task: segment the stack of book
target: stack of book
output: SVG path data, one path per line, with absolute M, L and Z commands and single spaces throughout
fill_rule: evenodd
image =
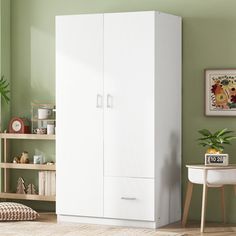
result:
M 39 171 L 39 190 L 39 195 L 56 195 L 56 172 L 54 171 Z

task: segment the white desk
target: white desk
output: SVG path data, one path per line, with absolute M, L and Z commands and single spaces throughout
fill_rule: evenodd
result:
M 188 169 L 188 185 L 186 193 L 186 197 L 184 207 L 183 217 L 182 221 L 182 225 L 185 227 L 187 220 L 188 213 L 192 195 L 193 184 L 203 184 L 202 202 L 201 225 L 201 232 L 204 232 L 205 216 L 206 211 L 207 189 L 209 187 L 219 187 L 221 190 L 221 200 L 223 219 L 225 223 L 225 216 L 224 193 L 224 185 L 236 185 L 236 165 L 220 166 L 216 166 L 194 165 L 185 165 Z

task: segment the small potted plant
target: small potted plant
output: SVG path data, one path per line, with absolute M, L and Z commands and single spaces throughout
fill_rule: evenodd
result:
M 211 154 L 218 154 L 222 153 L 224 149 L 224 145 L 228 144 L 232 144 L 229 142 L 234 139 L 236 139 L 236 136 L 230 135 L 231 133 L 232 135 L 233 131 L 231 131 L 226 128 L 225 129 L 219 130 L 214 133 L 211 133 L 209 130 L 205 129 L 204 129 L 197 131 L 203 136 L 198 139 L 200 145 L 204 147 L 208 147 L 206 153 Z

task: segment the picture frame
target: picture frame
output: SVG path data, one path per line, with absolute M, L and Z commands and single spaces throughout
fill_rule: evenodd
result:
M 228 158 L 229 160 L 228 154 L 207 154 L 206 152 L 205 157 L 205 165 L 209 165 L 224 166 L 228 166 L 229 163 Z
M 236 69 L 205 69 L 205 116 L 236 116 Z

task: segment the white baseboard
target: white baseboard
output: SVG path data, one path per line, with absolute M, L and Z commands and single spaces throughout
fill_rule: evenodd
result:
M 118 226 L 137 227 L 146 228 L 150 228 L 154 229 L 157 228 L 156 222 L 150 221 L 145 221 L 127 220 L 113 219 L 105 218 L 87 217 L 76 216 L 64 215 L 57 215 L 57 218 L 58 222 L 74 222 L 79 223 L 96 224 L 111 225 Z

